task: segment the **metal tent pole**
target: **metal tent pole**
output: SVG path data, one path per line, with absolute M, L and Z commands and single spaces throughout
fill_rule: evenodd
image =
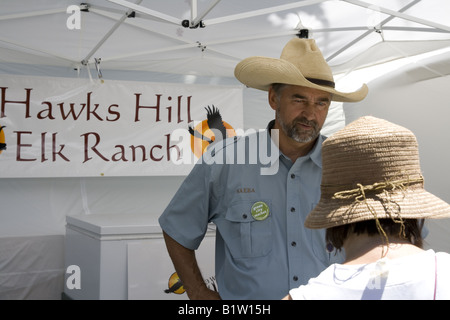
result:
M 341 0 L 355 5 L 367 8 L 367 9 L 376 10 L 389 15 L 407 20 L 432 27 L 438 29 L 444 30 L 450 32 L 450 26 L 440 24 L 427 20 L 423 19 L 399 12 L 385 8 L 377 6 L 375 6 L 372 4 L 357 0 Z
M 333 59 L 340 54 L 370 34 L 376 30 L 370 30 L 367 31 L 334 53 L 325 59 L 328 62 Z M 399 10 L 400 13 L 406 10 L 420 2 L 422 0 L 414 0 Z M 382 26 L 390 21 L 396 17 L 392 16 L 391 16 L 380 22 L 379 26 L 382 27 Z
M 195 12 L 195 16 L 192 17 L 191 22 L 191 26 L 194 27 L 198 26 L 204 17 L 222 0 L 217 0 L 209 6 L 201 15 L 197 17 L 197 12 Z M 191 1 L 195 2 L 198 0 L 193 0 Z
M 184 40 L 186 39 L 177 37 L 171 34 L 168 34 L 154 28 L 149 28 L 138 24 L 134 21 L 135 19 L 125 20 L 124 23 L 135 28 L 148 32 L 160 35 L 169 39 L 182 42 L 183 44 L 168 47 L 149 50 L 138 52 L 129 53 L 116 56 L 106 57 L 102 57 L 103 62 L 132 57 L 155 53 L 166 52 L 180 50 L 198 46 L 198 43 Z M 91 12 L 107 18 L 116 20 L 116 18 L 110 13 L 103 8 L 97 8 L 93 7 Z
M 197 16 L 198 12 L 197 14 L 197 0 L 191 0 L 191 22 L 193 22 Z
M 87 65 L 89 60 L 92 56 L 103 44 L 117 29 L 129 16 L 133 11 L 129 10 L 122 16 L 108 32 L 97 44 L 88 54 L 81 62 L 82 65 Z M 142 2 L 142 0 L 138 0 L 137 3 L 138 4 Z
M 142 0 L 136 3 L 136 4 L 128 2 L 129 1 L 119 0 L 107 0 L 109 1 L 128 8 L 157 18 L 173 24 L 180 25 L 181 25 L 182 20 L 162 13 L 139 5 L 142 1 Z
M 130 20 L 125 20 L 124 23 L 133 27 L 153 33 L 166 37 L 173 40 L 179 41 L 185 43 L 179 45 L 162 48 L 130 53 L 131 54 L 124 54 L 116 56 L 106 57 L 102 57 L 102 62 L 114 61 L 114 60 L 145 55 L 150 54 L 157 53 L 174 51 L 191 48 L 200 47 L 198 42 L 187 41 L 182 38 L 173 36 L 173 35 L 162 32 L 160 30 L 147 28 L 135 23 L 134 19 Z M 116 20 L 116 19 L 110 12 L 109 8 L 94 6 L 90 7 L 90 11 L 95 14 L 101 15 L 101 16 Z M 220 51 L 210 48 L 207 50 L 219 53 L 223 55 L 238 59 L 237 57 L 231 56 Z M 195 18 L 195 12 L 196 10 L 194 6 L 193 15 Z M 233 42 L 231 41 L 225 41 L 228 42 Z

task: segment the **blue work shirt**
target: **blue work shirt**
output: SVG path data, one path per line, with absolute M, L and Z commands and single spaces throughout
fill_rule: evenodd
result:
M 216 244 L 215 261 L 216 279 L 219 293 L 223 299 L 279 299 L 287 295 L 290 289 L 306 284 L 310 278 L 315 277 L 333 262 L 342 262 L 342 257 L 333 253 L 329 254 L 325 248 L 325 230 L 312 230 L 304 227 L 305 218 L 318 202 L 320 198 L 321 168 L 321 146 L 325 137 L 319 136 L 315 145 L 308 155 L 298 158 L 294 163 L 280 152 L 268 134 L 260 140 L 261 132 L 244 137 L 227 139 L 219 146 L 207 151 L 201 161 L 195 165 L 159 219 L 159 223 L 165 232 L 184 247 L 194 250 L 198 248 L 207 230 L 209 222 L 216 224 Z M 261 155 L 255 160 L 255 141 L 259 144 L 257 154 L 261 149 L 264 139 L 268 149 L 277 151 L 275 160 L 268 165 Z M 245 161 L 238 155 L 245 149 Z M 255 212 L 257 207 L 262 208 L 262 215 Z

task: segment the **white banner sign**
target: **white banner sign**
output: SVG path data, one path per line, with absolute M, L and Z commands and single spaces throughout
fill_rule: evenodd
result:
M 221 122 L 226 127 L 228 136 L 232 135 L 235 129 L 243 129 L 242 86 L 211 86 L 117 81 L 93 82 L 87 79 L 77 79 L 0 75 L 0 177 L 45 177 L 108 176 L 187 175 L 205 147 L 214 139 L 214 130 L 208 130 L 208 118 Z M 194 138 L 194 130 L 197 137 L 204 135 L 205 139 Z M 193 129 L 190 134 L 189 127 Z

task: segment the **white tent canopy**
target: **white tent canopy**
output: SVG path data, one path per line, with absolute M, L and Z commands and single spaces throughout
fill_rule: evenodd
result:
M 97 0 L 82 4 L 72 1 L 11 1 L 3 1 L 0 19 L 1 28 L 0 37 L 2 62 L 36 64 L 81 68 L 100 59 L 102 69 L 125 70 L 142 70 L 183 74 L 232 77 L 236 62 L 251 55 L 279 56 L 280 50 L 289 38 L 307 29 L 310 37 L 314 37 L 332 67 L 339 72 L 346 71 L 376 63 L 448 47 L 450 27 L 445 24 L 448 17 L 448 4 L 437 0 L 357 1 L 353 0 L 337 1 L 323 0 L 301 1 L 241 1 L 138 1 L 139 5 L 123 0 Z
M 296 36 L 307 36 L 315 39 L 335 74 L 338 89 L 350 91 L 368 81 L 370 91 L 368 99 L 354 106 L 333 105 L 324 132 L 329 134 L 343 126 L 353 116 L 374 113 L 380 97 L 374 91 L 383 92 L 385 85 L 401 87 L 401 91 L 389 90 L 389 96 L 403 104 L 417 98 L 417 89 L 424 90 L 423 99 L 430 102 L 428 108 L 432 108 L 435 101 L 448 109 L 449 105 L 442 97 L 448 96 L 450 65 L 450 26 L 449 22 L 450 2 L 439 0 L 278 0 L 169 0 L 165 1 L 147 0 L 130 1 L 126 0 L 2 0 L 0 4 L 0 82 L 11 75 L 77 78 L 95 81 L 100 77 L 104 80 L 166 82 L 186 84 L 239 85 L 233 75 L 234 67 L 241 59 L 254 55 L 277 57 L 288 40 Z M 69 215 L 150 213 L 155 222 L 185 177 L 171 177 L 33 178 L 0 178 L 0 220 L 0 299 L 59 298 L 63 286 L 65 217 Z M 264 128 L 273 115 L 266 101 L 266 93 L 251 89 L 244 89 L 244 128 Z M 431 177 L 426 183 L 445 200 L 450 202 L 448 187 L 441 184 L 438 172 L 445 172 L 442 162 L 427 167 Z M 400 124 L 416 126 L 415 114 L 407 113 Z M 432 144 L 431 133 L 419 130 L 420 140 Z M 415 64 L 414 68 L 396 70 L 392 63 Z M 387 110 L 379 114 L 392 121 L 401 119 Z M 440 226 L 439 235 L 449 232 Z M 361 107 L 359 112 L 352 113 L 351 108 Z M 442 137 L 450 138 L 448 132 L 442 132 Z M 444 241 L 438 235 L 436 241 Z

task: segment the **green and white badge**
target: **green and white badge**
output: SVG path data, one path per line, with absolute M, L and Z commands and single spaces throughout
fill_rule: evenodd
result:
M 254 203 L 251 209 L 251 213 L 254 219 L 260 221 L 265 220 L 269 215 L 269 207 L 265 202 L 259 201 L 255 203 Z

